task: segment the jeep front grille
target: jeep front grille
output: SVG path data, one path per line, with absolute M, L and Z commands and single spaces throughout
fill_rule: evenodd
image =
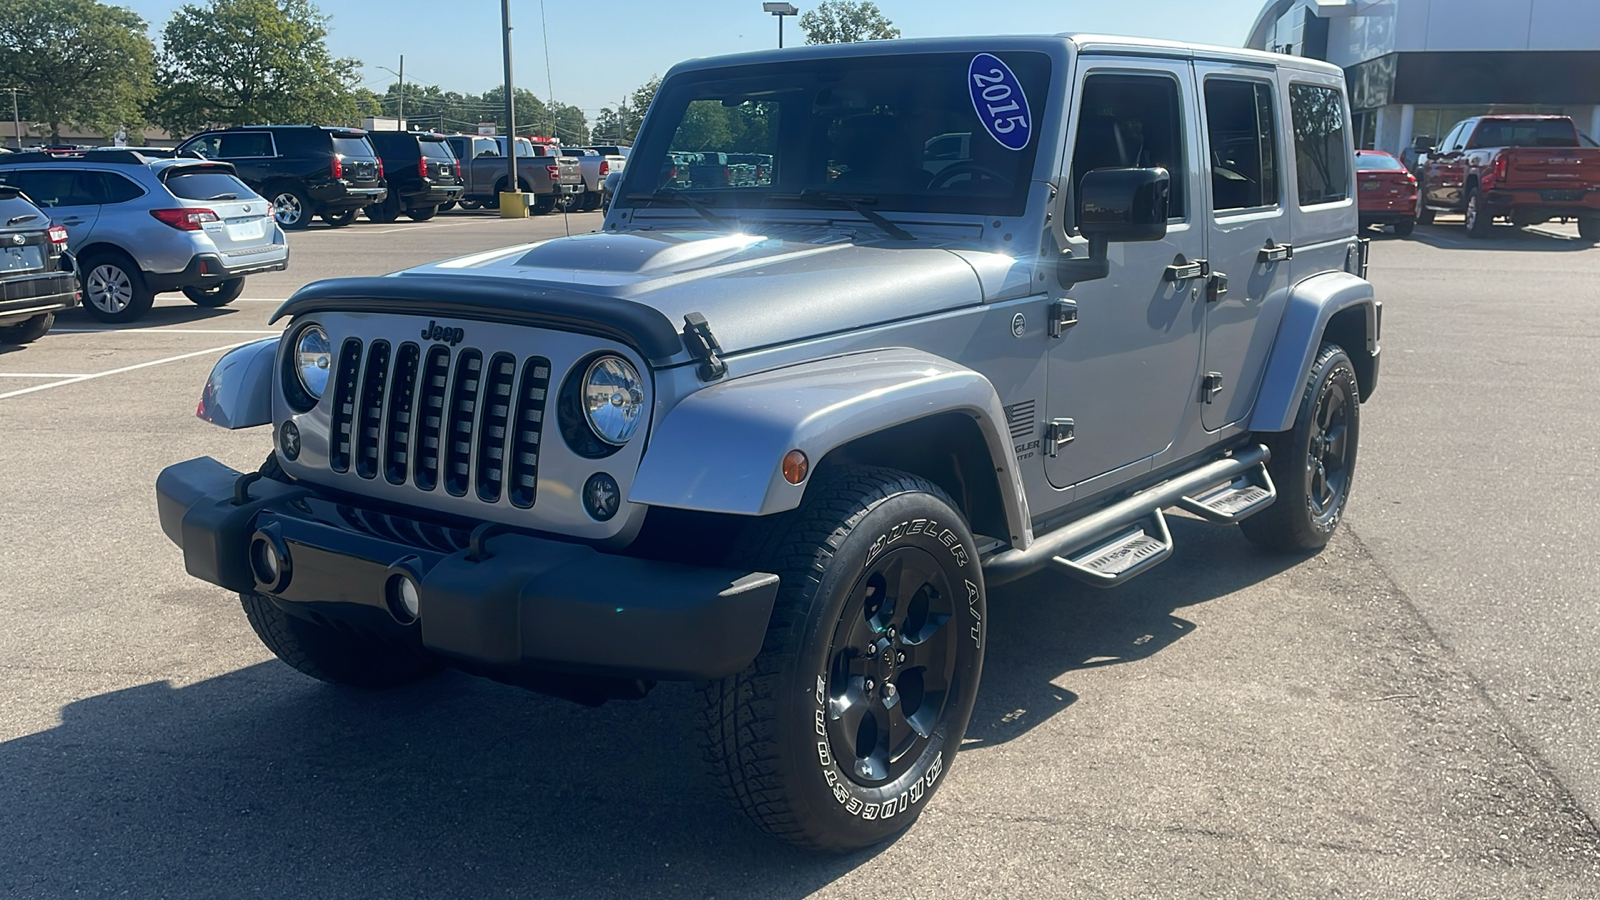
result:
M 356 476 L 369 480 L 381 475 L 391 484 L 411 483 L 420 490 L 432 491 L 442 482 L 446 493 L 460 497 L 473 490 L 482 502 L 497 503 L 504 493 L 516 507 L 529 508 L 534 504 L 543 416 L 550 376 L 549 359 L 530 355 L 519 366 L 516 356 L 505 352 L 492 353 L 486 365 L 483 352 L 473 348 L 452 349 L 438 343 L 424 351 L 415 342 L 404 342 L 392 352 L 388 341 L 378 340 L 366 347 L 358 338 L 344 340 L 335 372 L 328 464 L 335 472 L 349 472 L 353 462 Z

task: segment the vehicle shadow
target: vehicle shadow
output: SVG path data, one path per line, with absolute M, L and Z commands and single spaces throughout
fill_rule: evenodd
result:
M 323 686 L 273 660 L 182 687 L 154 682 L 69 703 L 57 727 L 0 744 L 0 896 L 53 897 L 71 893 L 174 897 L 263 896 L 334 897 L 801 897 L 874 858 L 875 850 L 837 857 L 795 851 L 753 831 L 717 793 L 699 763 L 695 730 L 696 696 L 686 685 L 663 685 L 648 700 L 589 709 L 452 673 L 410 688 L 375 694 Z M 1069 706 L 1076 697 L 1050 684 L 1066 671 L 1146 659 L 1195 629 L 1174 611 L 1216 598 L 1277 573 L 1293 562 L 1258 554 L 1228 529 L 1174 520 L 1177 558 L 1119 591 L 1101 592 L 1044 574 L 992 593 L 987 664 L 969 748 L 1007 741 Z M 215 604 L 215 590 L 197 585 L 159 601 Z
M 1539 231 L 1535 227 L 1518 227 L 1506 224 L 1494 224 L 1489 236 L 1482 238 L 1468 237 L 1463 226 L 1457 223 L 1446 222 L 1430 226 L 1418 226 L 1410 236 L 1404 238 L 1390 233 L 1369 232 L 1376 242 L 1392 240 L 1415 240 L 1438 248 L 1452 250 L 1469 249 L 1554 252 L 1577 252 L 1595 247 L 1595 242 L 1572 236 Z
M 164 326 L 210 322 L 214 324 L 225 321 L 228 317 L 243 314 L 250 316 L 242 308 L 230 306 L 207 308 L 186 301 L 176 304 L 164 304 L 159 301 L 181 297 L 181 295 L 158 295 L 158 303 L 143 316 L 132 322 L 123 324 L 103 323 L 90 316 L 81 306 L 59 314 L 56 321 L 58 327 L 79 328 L 91 328 L 109 330 L 135 330 L 159 328 Z M 259 329 L 266 327 L 256 323 L 251 327 Z

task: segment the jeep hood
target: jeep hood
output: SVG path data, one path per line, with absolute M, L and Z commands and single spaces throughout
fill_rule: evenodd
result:
M 982 302 L 983 294 L 975 268 L 955 252 L 930 246 L 894 247 L 857 244 L 817 229 L 813 241 L 745 234 L 674 232 L 586 234 L 493 251 L 406 270 L 396 276 L 488 276 L 506 283 L 526 282 L 530 307 L 550 290 L 629 301 L 658 311 L 679 330 L 687 313 L 703 313 L 726 354 L 928 314 Z

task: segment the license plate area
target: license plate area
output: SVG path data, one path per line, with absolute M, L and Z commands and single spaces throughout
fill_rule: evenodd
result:
M 226 227 L 227 235 L 231 241 L 243 241 L 259 239 L 264 235 L 264 219 L 255 219 L 237 222 L 229 222 Z
M 43 249 L 41 245 L 27 245 L 23 246 L 7 246 L 0 249 L 0 271 L 9 272 L 21 272 L 38 270 L 43 268 Z

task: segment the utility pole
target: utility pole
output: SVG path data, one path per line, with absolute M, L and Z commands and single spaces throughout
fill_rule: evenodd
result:
M 397 130 L 405 130 L 404 95 L 405 86 L 404 79 L 404 56 L 402 53 L 399 58 L 399 95 L 397 125 Z
M 519 192 L 519 187 L 515 138 L 515 111 L 513 85 L 512 46 L 512 31 L 509 8 L 510 0 L 502 0 L 503 52 L 504 52 L 506 135 L 506 154 L 508 170 L 507 192 Z M 502 209 L 503 216 L 507 210 Z
M 22 144 L 20 128 L 20 117 L 18 113 L 18 108 L 17 95 L 19 88 L 13 86 L 8 88 L 0 88 L 0 90 L 9 90 L 12 96 L 14 133 L 17 150 L 22 150 Z

